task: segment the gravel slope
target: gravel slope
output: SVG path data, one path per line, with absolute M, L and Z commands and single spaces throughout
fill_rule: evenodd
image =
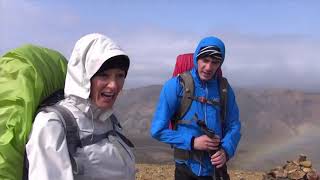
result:
M 174 165 L 169 165 L 149 164 L 137 164 L 136 166 L 138 173 L 137 171 L 136 178 L 138 180 L 173 180 L 174 170 Z M 261 180 L 263 176 L 264 172 L 253 172 L 245 171 L 233 170 L 229 170 L 229 174 L 231 175 L 231 179 L 234 180 Z

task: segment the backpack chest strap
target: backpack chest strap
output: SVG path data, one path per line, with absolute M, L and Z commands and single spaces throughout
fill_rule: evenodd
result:
M 129 147 L 134 148 L 134 146 L 132 142 L 127 138 L 123 135 L 117 131 L 115 130 L 111 130 L 107 132 L 102 134 L 95 134 L 89 135 L 85 137 L 80 140 L 81 141 L 81 145 L 82 147 L 97 143 L 102 140 L 108 138 L 110 135 L 115 136 L 116 136 L 122 139 L 122 141 L 128 145 Z
M 214 106 L 221 106 L 221 104 L 219 100 L 213 99 L 208 99 L 204 97 L 200 96 L 201 97 L 194 96 L 190 96 L 189 98 L 195 101 L 197 101 L 204 104 L 208 104 Z

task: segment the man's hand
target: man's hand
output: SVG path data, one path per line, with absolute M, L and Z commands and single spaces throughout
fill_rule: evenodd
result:
M 214 150 L 218 150 L 219 148 L 220 141 L 220 137 L 216 135 L 212 139 L 210 138 L 206 135 L 201 135 L 203 136 L 196 137 L 194 140 L 193 148 L 197 150 L 203 150 L 207 151 Z
M 216 152 L 216 153 L 211 156 L 211 161 L 212 165 L 215 165 L 217 169 L 218 168 L 219 168 L 223 166 L 226 162 L 226 151 L 225 153 L 224 149 L 220 149 L 220 150 Z

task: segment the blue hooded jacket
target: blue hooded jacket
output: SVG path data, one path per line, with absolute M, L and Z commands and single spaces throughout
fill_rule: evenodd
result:
M 240 131 L 241 126 L 239 118 L 239 112 L 234 93 L 231 87 L 228 85 L 227 111 L 227 115 L 225 122 L 224 136 L 222 137 L 222 131 L 220 116 L 220 107 L 198 102 L 199 101 L 193 101 L 189 109 L 182 119 L 191 121 L 191 124 L 177 124 L 177 129 L 173 130 L 169 129 L 169 123 L 177 110 L 178 110 L 183 92 L 179 77 L 173 77 L 165 83 L 161 91 L 156 110 L 154 114 L 150 131 L 152 137 L 162 142 L 169 144 L 175 148 L 187 150 L 191 150 L 192 143 L 191 141 L 193 137 L 197 137 L 203 135 L 203 134 L 196 122 L 192 121 L 193 117 L 197 114 L 198 118 L 205 121 L 207 127 L 214 131 L 217 135 L 221 137 L 221 144 L 230 160 L 234 155 L 241 136 Z M 208 99 L 220 99 L 218 79 L 215 76 L 211 79 L 207 81 L 203 81 L 200 79 L 197 71 L 198 67 L 196 56 L 202 47 L 209 46 L 218 46 L 221 52 L 223 61 L 225 56 L 225 50 L 224 43 L 219 39 L 215 37 L 208 37 L 201 40 L 196 49 L 193 57 L 194 63 L 194 68 L 190 71 L 193 78 L 195 87 L 194 96 L 201 97 L 205 97 Z M 176 160 L 176 163 L 185 163 L 192 171 L 196 176 L 208 176 L 212 175 L 213 170 L 209 155 L 204 157 L 203 164 L 191 159 L 186 161 Z

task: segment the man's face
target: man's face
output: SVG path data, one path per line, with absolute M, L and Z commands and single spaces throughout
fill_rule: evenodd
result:
M 217 70 L 220 66 L 221 64 L 221 60 L 217 58 L 213 58 L 209 56 L 203 58 L 199 58 L 197 62 L 198 64 L 198 72 L 199 76 L 202 81 L 206 81 L 211 80 Z

